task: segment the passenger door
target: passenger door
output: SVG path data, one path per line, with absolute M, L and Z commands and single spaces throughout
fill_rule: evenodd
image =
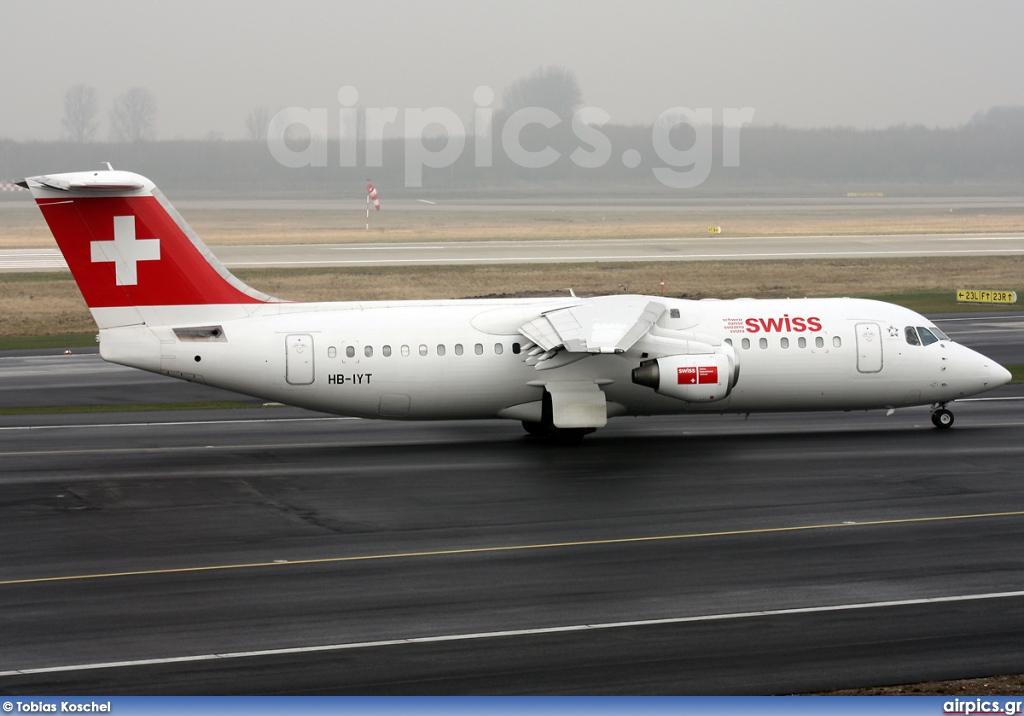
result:
M 881 332 L 878 323 L 858 323 L 855 328 L 857 349 L 857 370 L 862 373 L 876 373 L 882 371 L 883 361 Z
M 314 379 L 314 361 L 312 336 L 305 334 L 286 335 L 286 382 L 291 385 L 310 385 Z

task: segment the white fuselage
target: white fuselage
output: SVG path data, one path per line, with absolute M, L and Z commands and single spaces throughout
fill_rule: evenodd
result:
M 219 306 L 150 308 L 165 319 L 168 326 L 115 328 L 101 331 L 101 354 L 108 360 L 309 409 L 370 418 L 415 419 L 509 418 L 539 421 L 545 385 L 595 383 L 605 395 L 608 417 L 701 411 L 736 412 L 890 408 L 948 402 L 1004 383 L 1005 370 L 980 354 L 946 339 L 915 346 L 906 340 L 905 327 L 933 325 L 920 315 L 892 304 L 856 299 L 834 299 L 694 301 L 656 297 L 668 309 L 651 331 L 670 338 L 718 346 L 731 344 L 739 372 L 729 395 L 707 402 L 689 402 L 634 383 L 630 374 L 643 360 L 662 356 L 647 337 L 625 353 L 585 355 L 561 366 L 540 370 L 525 359 L 533 345 L 518 329 L 543 311 L 581 304 L 589 299 L 479 300 L 315 304 L 277 303 L 244 308 Z M 217 333 L 178 330 L 174 327 L 219 329 Z

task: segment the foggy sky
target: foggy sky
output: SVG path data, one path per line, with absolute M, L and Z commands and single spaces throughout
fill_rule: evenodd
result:
M 716 2 L 593 0 L 585 2 L 549 0 L 414 2 L 369 1 L 349 2 L 107 2 L 84 3 L 5 2 L 0 8 L 0 48 L 5 59 L 0 78 L 0 138 L 45 140 L 59 137 L 63 93 L 76 82 L 96 86 L 100 107 L 98 140 L 110 138 L 109 110 L 116 96 L 135 84 L 149 89 L 158 99 L 157 138 L 201 138 L 214 131 L 231 140 L 245 137 L 244 116 L 255 106 L 325 108 L 336 114 L 340 86 L 355 86 L 363 107 L 448 107 L 464 118 L 472 115 L 474 89 L 482 84 L 493 88 L 497 108 L 505 85 L 543 65 L 561 65 L 577 73 L 585 104 L 607 110 L 613 123 L 650 123 L 671 107 L 712 108 L 755 107 L 754 125 L 886 127 L 896 124 L 960 125 L 978 111 L 997 105 L 1024 105 L 1024 4 L 1016 0 L 907 0 Z

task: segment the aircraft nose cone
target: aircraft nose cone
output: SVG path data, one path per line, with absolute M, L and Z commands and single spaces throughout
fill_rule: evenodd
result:
M 1012 373 L 1002 366 L 994 363 L 990 368 L 992 387 L 997 387 L 1007 384 L 1012 378 Z

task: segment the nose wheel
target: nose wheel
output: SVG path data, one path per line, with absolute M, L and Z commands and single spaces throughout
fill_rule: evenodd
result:
M 947 429 L 953 425 L 954 420 L 954 416 L 952 412 L 944 407 L 937 407 L 932 413 L 931 416 L 932 423 L 936 428 Z

